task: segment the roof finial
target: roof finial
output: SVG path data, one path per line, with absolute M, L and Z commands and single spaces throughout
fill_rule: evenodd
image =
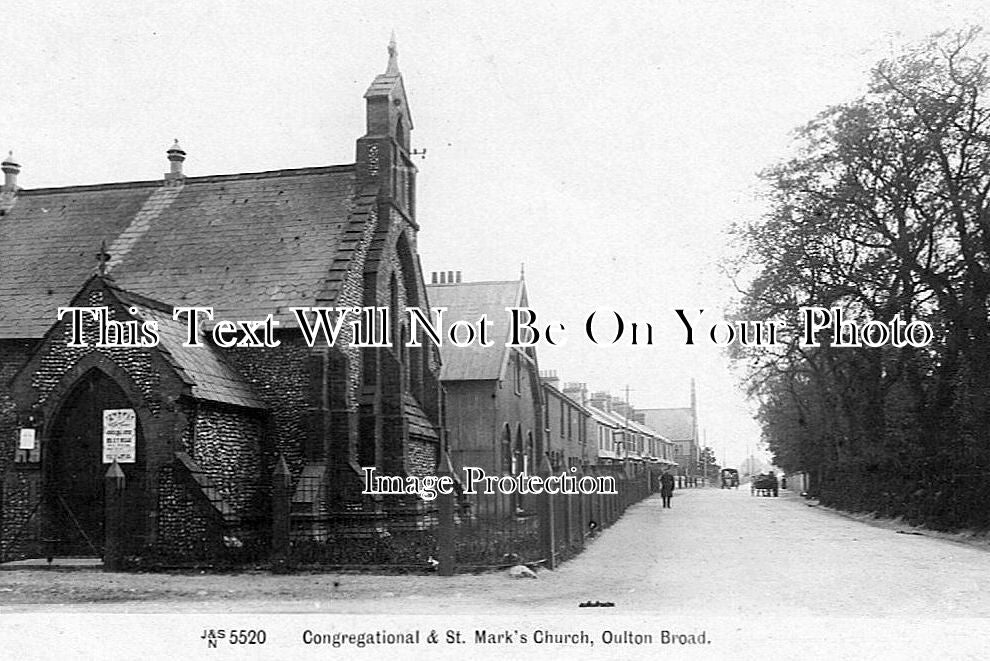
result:
M 389 59 L 386 74 L 399 74 L 397 59 L 398 52 L 397 49 L 395 34 L 393 29 L 388 47 Z
M 107 251 L 107 247 L 105 239 L 101 241 L 100 250 L 96 255 L 96 259 L 98 260 L 98 272 L 101 277 L 106 275 L 107 268 L 107 264 L 112 256 Z
M 525 280 L 525 263 L 521 261 L 520 268 L 520 280 Z

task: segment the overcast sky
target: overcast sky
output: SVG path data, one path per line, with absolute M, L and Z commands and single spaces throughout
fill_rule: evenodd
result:
M 530 301 L 542 321 L 565 323 L 571 340 L 561 349 L 539 346 L 540 368 L 557 370 L 562 379 L 629 396 L 635 407 L 687 406 L 690 378 L 697 378 L 701 421 L 710 445 L 736 465 L 760 435 L 718 349 L 686 346 L 674 309 L 707 309 L 716 320 L 733 293 L 716 265 L 728 251 L 722 233 L 727 224 L 760 214 L 756 173 L 787 156 L 793 131 L 827 106 L 861 94 L 873 62 L 936 30 L 988 23 L 987 2 L 546 2 L 198 2 L 4 2 L 0 31 L 0 150 L 12 149 L 23 168 L 19 183 L 26 188 L 159 178 L 167 168 L 164 151 L 176 137 L 188 153 L 186 173 L 195 176 L 354 162 L 355 140 L 364 133 L 364 91 L 375 75 L 384 71 L 389 33 L 394 29 L 414 123 L 413 146 L 427 151 L 418 180 L 419 245 L 424 271 L 461 269 L 466 280 L 516 278 L 524 262 Z M 654 346 L 595 347 L 583 335 L 584 318 L 597 308 L 617 310 L 627 322 L 654 323 Z

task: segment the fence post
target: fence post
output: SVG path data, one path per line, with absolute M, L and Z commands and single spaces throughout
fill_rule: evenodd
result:
M 586 529 L 589 523 L 593 521 L 601 528 L 605 525 L 605 521 L 602 517 L 602 499 L 606 495 L 597 492 L 588 495 L 588 511 L 585 517 L 584 525 Z M 601 474 L 596 466 L 589 466 L 588 470 L 593 477 L 597 477 Z
M 126 477 L 115 459 L 107 471 L 104 478 L 105 512 L 104 567 L 104 571 L 117 571 L 121 569 L 123 564 L 122 531 L 123 506 L 123 495 L 126 484 Z
M 438 554 L 438 574 L 442 576 L 454 576 L 456 565 L 456 535 L 454 517 L 455 493 L 445 494 L 441 493 L 438 497 L 438 517 L 439 517 L 437 534 Z M 439 468 L 439 477 L 449 476 L 454 479 L 454 472 L 449 455 L 444 449 Z
M 589 517 L 589 509 L 587 505 L 589 496 L 584 494 L 577 496 L 578 500 L 577 511 L 577 521 L 576 540 L 578 545 L 578 549 L 583 549 L 585 545 L 585 532 L 587 529 Z
M 580 531 L 580 525 L 576 526 L 574 522 L 575 513 L 575 499 L 580 498 L 580 494 L 564 494 L 565 501 L 564 506 L 565 518 L 564 522 L 565 542 L 568 548 L 575 543 L 575 527 Z M 583 476 L 583 472 L 578 475 L 579 480 Z
M 608 513 L 609 525 L 612 525 L 618 518 L 620 514 L 621 503 L 625 496 L 625 485 L 618 470 L 613 470 L 612 473 L 616 481 L 618 494 L 608 500 Z
M 562 494 L 563 501 L 561 511 L 563 518 L 562 524 L 563 546 L 568 550 L 575 541 L 575 528 L 580 529 L 580 526 L 575 526 L 574 520 L 575 512 L 575 498 L 579 498 L 580 494 Z M 574 474 L 578 481 L 585 475 L 582 469 L 578 473 Z
M 607 495 L 603 494 L 599 497 L 598 502 L 600 511 L 601 525 L 603 529 L 611 524 L 611 504 L 615 499 L 619 497 L 619 492 L 621 486 L 617 478 L 614 479 L 616 494 Z M 602 468 L 599 474 L 613 476 L 612 472 Z
M 547 567 L 552 570 L 556 568 L 556 537 L 555 514 L 553 495 L 544 489 L 538 496 L 541 538 L 542 544 L 547 562 Z M 545 478 L 552 476 L 552 469 L 548 458 L 545 454 L 538 473 Z
M 290 565 L 290 514 L 292 490 L 292 477 L 283 455 L 279 455 L 273 474 L 272 483 L 272 566 L 274 571 L 279 572 L 288 570 Z

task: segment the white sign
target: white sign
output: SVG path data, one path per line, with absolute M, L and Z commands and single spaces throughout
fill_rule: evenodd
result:
M 36 450 L 36 430 L 32 428 L 21 428 L 20 431 L 19 444 L 18 448 L 21 450 Z
M 103 463 L 111 463 L 115 460 L 119 463 L 134 463 L 136 459 L 136 415 L 134 409 L 113 409 L 103 411 Z

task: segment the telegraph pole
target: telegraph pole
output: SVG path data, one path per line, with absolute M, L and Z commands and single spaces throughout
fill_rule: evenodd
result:
M 630 439 L 631 436 L 629 426 L 629 411 L 630 407 L 629 400 L 629 396 L 630 388 L 627 383 L 624 389 L 625 397 L 625 406 L 624 411 L 625 425 L 625 429 L 624 433 L 626 442 L 623 445 L 625 456 L 628 460 Z

